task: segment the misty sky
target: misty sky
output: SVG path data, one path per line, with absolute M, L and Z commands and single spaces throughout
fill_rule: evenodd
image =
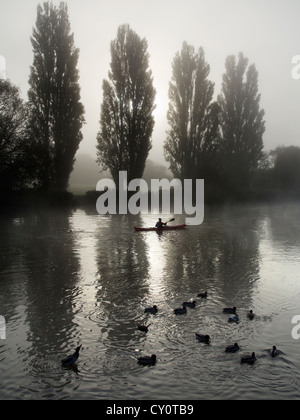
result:
M 147 39 L 150 56 L 150 65 L 154 78 L 154 85 L 157 91 L 157 108 L 155 112 L 156 125 L 153 135 L 153 148 L 150 154 L 150 158 L 163 162 L 163 143 L 166 137 L 165 132 L 168 128 L 166 116 L 168 105 L 168 89 L 172 74 L 171 65 L 176 52 L 181 50 L 182 42 L 186 41 L 197 49 L 203 46 L 206 58 L 211 67 L 210 79 L 215 83 L 215 98 L 220 92 L 225 61 L 228 55 L 236 55 L 241 51 L 255 64 L 259 75 L 259 88 L 261 95 L 261 107 L 265 109 L 266 131 L 264 138 L 265 149 L 269 150 L 280 145 L 300 145 L 300 80 L 295 80 L 292 76 L 292 58 L 300 53 L 300 0 L 84 0 L 68 0 L 71 29 L 75 37 L 75 44 L 80 50 L 79 68 L 82 100 L 86 111 L 86 124 L 84 128 L 84 138 L 80 147 L 80 152 L 86 152 L 95 157 L 96 136 L 99 129 L 100 106 L 102 99 L 102 80 L 107 77 L 110 61 L 110 42 L 116 37 L 118 26 L 127 22 L 139 36 Z M 37 5 L 44 2 L 36 0 L 0 0 L 0 54 L 6 58 L 6 76 L 15 84 L 20 87 L 23 98 L 27 99 L 29 73 L 33 58 L 30 37 L 35 26 Z M 59 4 L 59 0 L 53 0 L 53 4 Z

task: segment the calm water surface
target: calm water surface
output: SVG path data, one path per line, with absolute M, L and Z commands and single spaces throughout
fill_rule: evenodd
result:
M 205 221 L 201 226 L 189 227 L 186 231 L 134 233 L 134 225 L 147 226 L 156 223 L 156 216 L 108 216 L 90 215 L 82 211 L 66 214 L 47 213 L 0 219 L 0 314 L 6 318 L 6 340 L 0 340 L 0 399 L 148 399 L 197 400 L 208 399 L 297 399 L 300 395 L 300 341 L 292 339 L 292 318 L 300 313 L 300 204 L 269 206 L 239 206 L 206 212 Z M 76 370 L 62 369 L 60 360 L 74 351 L 78 344 L 83 344 Z M 173 309 L 190 299 L 197 300 L 198 305 L 183 316 L 174 316 Z M 228 306 L 237 306 L 240 324 L 231 324 L 221 310 Z M 157 354 L 157 365 L 149 367 L 138 366 L 137 356 Z M 253 351 L 258 355 L 255 366 L 240 365 L 240 356 Z M 199 343 L 195 338 L 195 332 L 211 335 L 211 345 Z M 237 354 L 224 354 L 225 346 L 239 342 L 241 349 Z M 281 355 L 273 360 L 267 352 L 274 344 L 281 350 Z M 144 315 L 144 308 L 156 304 L 159 309 L 157 315 Z M 136 330 L 139 323 L 151 323 L 148 334 Z M 253 321 L 248 320 L 246 314 L 250 308 L 257 314 Z M 197 299 L 197 293 L 208 290 L 207 300 Z M 180 215 L 175 222 L 185 221 Z

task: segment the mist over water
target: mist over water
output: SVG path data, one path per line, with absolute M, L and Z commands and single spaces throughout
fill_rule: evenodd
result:
M 0 399 L 145 399 L 149 400 L 162 399 L 180 400 L 261 398 L 280 399 L 295 399 L 299 397 L 300 341 L 292 339 L 292 318 L 299 314 L 300 284 L 299 280 L 300 206 L 296 204 L 236 206 L 214 210 L 206 210 L 204 223 L 200 226 L 189 226 L 185 231 L 134 233 L 134 226 L 154 226 L 157 216 L 102 216 L 78 210 L 70 214 L 46 213 L 1 219 L 0 258 L 0 315 L 6 319 L 6 340 L 0 340 Z M 82 348 L 76 371 L 63 369 L 60 360 L 74 351 L 80 343 Z M 187 315 L 177 316 L 172 311 L 190 299 L 198 301 L 196 307 L 188 310 Z M 137 364 L 137 356 L 157 354 L 156 366 L 144 367 Z M 231 324 L 222 309 L 235 305 L 241 322 Z M 255 351 L 258 360 L 254 366 L 240 365 L 240 356 Z M 212 344 L 208 345 L 196 341 L 195 332 L 210 335 Z M 225 354 L 225 347 L 236 342 L 242 348 L 237 354 Z M 155 304 L 159 309 L 157 315 L 145 314 L 144 309 Z M 271 358 L 268 352 L 274 344 L 282 353 L 276 358 Z M 137 324 L 151 324 L 147 334 L 137 330 Z M 246 316 L 251 308 L 257 316 L 251 322 Z M 197 298 L 197 293 L 208 291 L 207 299 Z M 175 216 L 177 225 L 185 216 Z

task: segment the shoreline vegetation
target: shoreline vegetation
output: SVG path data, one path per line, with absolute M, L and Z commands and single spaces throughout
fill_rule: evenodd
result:
M 111 63 L 108 78 L 103 80 L 103 97 L 100 116 L 100 130 L 97 135 L 97 155 L 83 160 L 84 167 L 79 165 L 74 172 L 79 146 L 83 139 L 82 127 L 85 122 L 85 109 L 81 100 L 78 64 L 80 51 L 75 45 L 66 3 L 62 2 L 58 7 L 47 1 L 37 7 L 36 24 L 30 39 L 33 50 L 33 64 L 30 68 L 28 102 L 22 101 L 19 89 L 12 82 L 0 78 L 0 213 L 23 210 L 84 208 L 96 213 L 96 204 L 100 194 L 96 190 L 99 174 L 109 173 L 115 185 L 119 185 L 118 180 L 120 172 L 127 171 L 129 182 L 146 177 L 149 197 L 132 197 L 138 210 L 138 202 L 143 201 L 143 209 L 152 208 L 150 186 L 154 191 L 155 187 L 149 180 L 174 178 L 183 181 L 204 179 L 204 206 L 233 203 L 266 202 L 300 198 L 300 146 L 280 147 L 264 152 L 265 112 L 260 106 L 261 95 L 258 88 L 258 70 L 243 53 L 227 56 L 221 89 L 214 102 L 215 83 L 209 79 L 210 66 L 206 61 L 204 47 L 196 48 L 184 41 L 172 61 L 172 76 L 169 86 L 169 108 L 166 116 L 169 128 L 165 139 L 161 139 L 167 168 L 149 162 L 148 156 L 152 146 L 152 135 L 155 122 L 154 115 L 156 93 L 152 71 L 149 66 L 148 41 L 141 37 L 127 24 L 119 25 L 116 38 L 110 43 Z M 73 185 L 85 185 L 84 189 L 76 191 L 67 188 Z M 95 162 L 98 174 L 83 184 L 92 174 Z M 196 201 L 197 190 L 194 186 L 192 201 Z M 124 211 L 126 197 L 119 203 Z M 171 188 L 170 202 L 174 204 L 174 195 Z
M 90 214 L 97 214 L 96 203 L 100 195 L 104 193 L 94 190 L 88 191 L 84 194 L 77 195 L 70 192 L 46 192 L 29 190 L 23 191 L 2 193 L 0 200 L 0 215 L 13 216 L 18 215 L 22 216 L 28 213 L 32 213 L 42 211 L 69 211 L 82 209 Z M 284 190 L 279 189 L 236 191 L 233 195 L 224 190 L 220 191 L 211 191 L 208 187 L 205 191 L 204 207 L 221 207 L 229 205 L 275 204 L 281 202 L 300 202 L 300 190 Z M 151 191 L 144 194 L 148 194 L 149 210 L 151 207 Z M 171 189 L 170 200 L 172 210 L 174 199 Z M 128 193 L 128 201 L 132 195 L 136 194 L 136 192 Z M 162 203 L 161 196 L 159 202 Z M 116 196 L 118 199 L 118 190 Z
M 71 27 L 67 3 L 63 2 L 58 6 L 46 2 L 37 6 L 36 23 L 30 38 L 33 52 L 33 62 L 30 68 L 28 101 L 22 100 L 20 89 L 10 81 L 0 77 L 0 213 L 23 210 L 84 208 L 96 213 L 96 204 L 100 194 L 96 189 L 96 177 L 107 171 L 117 186 L 120 172 L 126 171 L 130 182 L 147 176 L 148 183 L 154 191 L 155 187 L 149 180 L 174 178 L 183 181 L 204 179 L 204 199 L 201 191 L 202 206 L 233 203 L 266 202 L 296 199 L 300 198 L 300 146 L 280 147 L 268 152 L 264 151 L 265 113 L 260 104 L 258 73 L 254 64 L 242 53 L 227 56 L 220 91 L 214 101 L 215 83 L 210 78 L 210 65 L 206 60 L 204 47 L 196 48 L 184 41 L 172 60 L 172 75 L 169 85 L 169 104 L 166 118 L 169 128 L 161 142 L 168 169 L 149 162 L 148 158 L 152 145 L 156 93 L 154 79 L 150 65 L 147 38 L 142 38 L 127 24 L 119 25 L 116 37 L 110 44 L 111 61 L 107 79 L 103 80 L 99 131 L 97 135 L 96 156 L 85 159 L 84 169 L 79 165 L 74 175 L 74 168 L 83 134 L 82 129 L 85 122 L 85 108 L 81 101 L 79 69 L 79 53 Z M 137 209 L 143 200 L 143 209 L 152 208 L 151 195 L 148 188 L 149 197 L 132 197 Z M 76 193 L 67 187 L 76 184 L 86 187 Z M 92 174 L 95 162 L 98 174 L 87 183 L 83 184 Z M 197 202 L 197 189 L 188 198 Z M 123 211 L 126 204 L 124 196 L 119 204 Z M 174 193 L 171 191 L 170 203 L 174 203 Z M 116 212 L 113 198 L 112 213 Z M 169 208 L 163 207 L 165 214 Z M 100 201 L 105 203 L 105 196 Z

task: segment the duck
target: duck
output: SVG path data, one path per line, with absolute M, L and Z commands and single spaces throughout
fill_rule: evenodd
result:
M 201 342 L 209 344 L 210 340 L 210 336 L 208 335 L 204 335 L 196 333 L 195 334 L 197 339 Z
M 231 346 L 226 347 L 225 352 L 228 353 L 235 353 L 240 350 L 240 348 L 238 344 L 236 343 L 233 345 L 229 345 Z
M 65 358 L 61 361 L 63 367 L 71 367 L 75 364 L 79 357 L 79 352 L 82 346 L 81 344 L 79 347 L 77 347 L 74 354 L 69 356 Z
M 257 359 L 256 360 L 256 356 L 254 352 L 250 355 L 246 355 L 241 358 L 241 363 L 254 364 Z
M 158 310 L 158 308 L 155 304 L 153 307 L 146 308 L 144 311 L 144 313 L 149 313 L 156 314 Z
M 197 296 L 197 297 L 206 298 L 207 298 L 207 291 L 203 293 L 199 293 Z
M 195 308 L 197 302 L 195 301 L 190 301 L 188 302 L 183 302 L 183 306 L 193 308 Z
M 149 365 L 157 363 L 156 362 L 156 360 L 157 358 L 155 354 L 151 355 L 153 356 L 144 356 L 140 357 L 137 359 L 139 364 L 145 365 Z
M 148 328 L 153 324 L 149 324 L 148 326 L 144 325 L 139 325 L 137 326 L 138 330 L 139 330 L 146 333 L 148 332 Z
M 274 357 L 278 356 L 279 353 L 276 347 L 277 346 L 273 346 L 270 354 L 271 354 L 272 357 Z
M 187 312 L 186 306 L 181 307 L 183 308 L 178 308 L 174 309 L 174 313 L 178 315 L 182 314 L 186 314 Z
M 225 308 L 223 309 L 223 313 L 232 314 L 236 314 L 236 312 L 237 308 L 235 307 L 231 308 Z
M 234 315 L 229 316 L 228 322 L 233 322 L 238 323 L 239 321 L 239 316 L 236 314 Z
M 251 320 L 253 320 L 255 316 L 255 313 L 254 315 L 253 310 L 250 310 L 248 314 L 247 313 L 247 317 Z

